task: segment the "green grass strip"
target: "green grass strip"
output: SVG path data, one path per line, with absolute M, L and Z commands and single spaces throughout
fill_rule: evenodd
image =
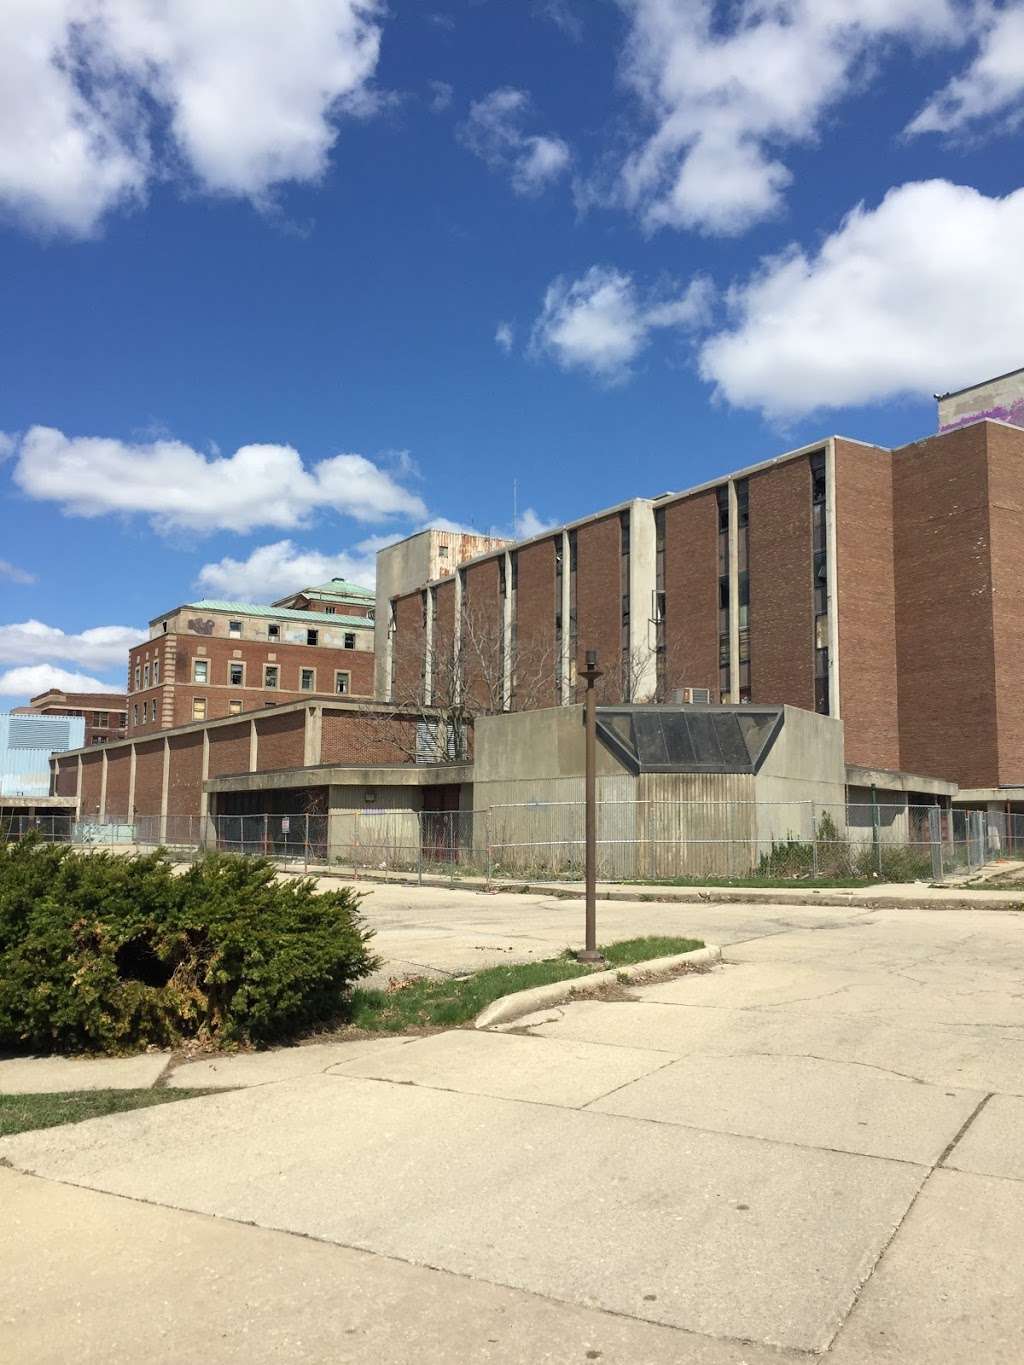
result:
M 171 1089 L 126 1089 L 52 1093 L 0 1094 L 0 1136 L 8 1136 L 22 1132 L 79 1122 L 88 1119 L 215 1093 L 209 1090 Z
M 469 1021 L 494 1000 L 514 992 L 588 975 L 593 969 L 576 961 L 569 949 L 558 957 L 532 962 L 485 969 L 463 978 L 428 979 L 419 977 L 391 991 L 356 989 L 353 993 L 349 1024 L 366 1031 L 398 1032 L 423 1027 L 453 1027 Z M 701 940 L 677 937 L 645 937 L 605 945 L 601 949 L 610 967 L 623 966 L 654 958 L 689 952 L 705 946 Z

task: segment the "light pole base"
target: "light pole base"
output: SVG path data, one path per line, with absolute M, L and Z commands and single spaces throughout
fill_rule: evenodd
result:
M 606 960 L 599 951 L 583 949 L 576 952 L 575 957 L 578 962 L 590 964 L 606 964 Z

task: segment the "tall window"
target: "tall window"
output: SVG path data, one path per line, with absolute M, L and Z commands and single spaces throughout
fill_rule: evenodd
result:
M 666 601 L 665 576 L 665 508 L 657 508 L 654 513 L 656 558 L 655 565 L 655 591 L 653 607 L 653 621 L 655 628 L 656 668 L 656 681 L 657 699 L 664 702 L 666 691 Z
M 143 667 L 143 687 L 147 689 L 150 685 L 150 665 L 147 661 Z
M 204 721 L 207 717 L 207 702 L 205 698 L 194 698 L 192 704 L 192 717 L 193 721 Z
M 279 684 L 279 666 L 269 664 L 264 666 L 264 687 L 270 689 L 276 689 Z
M 304 690 L 311 691 L 315 689 L 315 670 L 311 668 L 302 668 L 300 671 L 300 690 Z
M 620 547 L 620 642 L 622 679 L 621 684 L 622 700 L 629 702 L 632 698 L 632 661 L 630 643 L 630 515 L 628 509 L 619 513 Z
M 578 543 L 576 530 L 570 530 L 568 534 L 569 548 L 569 687 L 575 689 L 577 672 L 578 638 L 578 602 L 577 591 L 578 569 Z
M 350 673 L 343 671 L 336 671 L 335 676 L 335 692 L 338 694 L 347 694 L 350 689 Z
M 307 629 L 307 638 L 306 642 L 308 646 L 318 646 L 318 630 L 314 629 Z
M 719 627 L 719 682 L 720 702 L 727 703 L 731 700 L 730 642 L 730 591 L 729 568 L 729 509 L 728 486 L 724 485 L 716 489 L 718 516 Z
M 825 451 L 818 451 L 810 457 L 812 495 L 812 583 L 814 620 L 815 708 L 818 713 L 827 715 L 830 711 L 829 684 L 829 661 L 828 572 L 826 526 L 826 490 Z
M 560 702 L 563 676 L 562 644 L 563 640 L 562 600 L 563 584 L 563 542 L 560 536 L 554 541 L 555 559 L 555 600 L 554 604 L 555 646 L 555 679 L 556 697 Z
M 208 682 L 209 665 L 208 660 L 196 658 L 193 662 L 193 682 L 204 684 Z
M 153 686 L 159 685 L 160 679 L 160 662 L 159 658 L 155 658 L 153 662 L 152 668 Z
M 228 666 L 228 679 L 229 685 L 238 687 L 244 685 L 244 673 L 245 667 L 243 662 L 230 662 Z
M 746 702 L 751 701 L 751 680 L 749 614 L 749 480 L 743 479 L 736 482 L 738 571 L 739 649 L 739 701 Z
M 348 632 L 344 634 L 344 649 L 352 650 L 356 648 L 356 636 L 354 632 Z M 424 628 L 426 628 L 426 609 L 427 595 L 425 591 L 423 594 L 424 620 Z
M 228 627 L 228 633 L 230 638 L 241 638 L 242 632 L 242 622 L 239 620 L 229 620 Z
M 517 616 L 518 581 L 518 551 L 514 550 L 510 554 L 510 617 L 511 621 L 509 639 L 509 645 L 511 653 L 510 666 L 510 707 L 516 694 L 518 669 L 517 658 L 518 621 Z

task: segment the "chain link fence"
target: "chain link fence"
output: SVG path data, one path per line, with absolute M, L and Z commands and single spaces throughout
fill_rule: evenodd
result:
M 600 800 L 597 813 L 598 879 L 625 882 L 760 880 L 768 882 L 835 881 L 939 881 L 968 873 L 997 858 L 1024 858 L 1024 815 L 884 801 L 827 805 L 812 802 L 704 802 Z M 0 816 L 0 838 L 18 839 L 31 832 L 44 839 L 113 850 L 166 847 L 185 859 L 207 850 L 264 856 L 306 868 L 330 867 L 357 875 L 380 873 L 482 880 L 583 880 L 585 803 L 572 800 L 501 803 L 479 810 L 357 809 L 318 813 L 140 817 L 133 821 L 73 821 L 68 813 Z

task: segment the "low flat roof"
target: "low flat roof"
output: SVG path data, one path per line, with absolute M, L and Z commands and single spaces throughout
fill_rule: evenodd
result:
M 949 780 L 903 771 L 881 769 L 846 764 L 846 785 L 855 786 L 876 787 L 889 791 L 918 792 L 922 793 L 955 796 L 959 790 L 958 784 Z

